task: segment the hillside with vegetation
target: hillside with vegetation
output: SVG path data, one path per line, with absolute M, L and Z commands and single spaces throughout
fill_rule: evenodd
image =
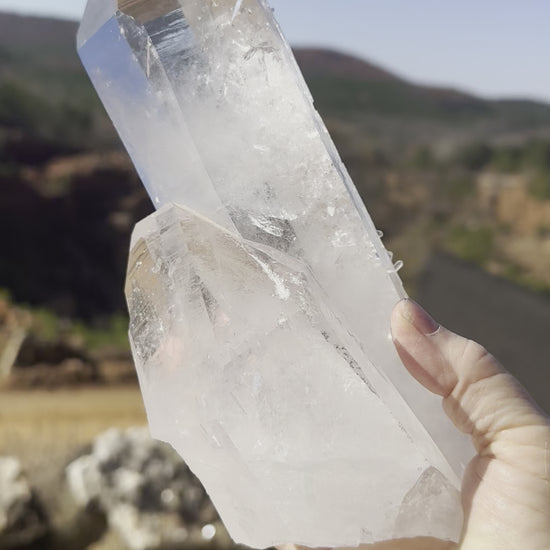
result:
M 123 291 L 130 236 L 135 223 L 152 212 L 152 205 L 84 72 L 74 48 L 77 23 L 0 13 L 0 233 L 3 237 L 0 258 L 0 457 L 16 455 L 25 467 L 35 490 L 29 517 L 42 520 L 57 537 L 39 539 L 36 548 L 58 550 L 118 550 L 125 547 L 99 509 L 79 511 L 67 493 L 64 468 L 77 456 L 90 452 L 92 438 L 111 427 L 125 428 L 146 422 L 127 340 L 127 317 Z M 550 105 L 525 99 L 489 100 L 458 91 L 415 84 L 367 61 L 331 50 L 295 49 L 296 57 L 343 159 L 386 244 L 405 265 L 401 273 L 408 291 L 422 301 L 446 325 L 483 342 L 524 382 L 543 407 L 550 411 L 547 331 L 550 324 Z M 214 521 L 210 502 L 192 482 L 190 492 L 206 506 L 207 520 L 190 503 L 192 530 Z M 217 535 L 210 543 L 189 538 L 188 548 L 233 548 L 222 527 L 216 522 Z M 36 502 L 48 503 L 47 513 Z M 0 548 L 6 541 L 0 528 Z
M 455 90 L 434 88 L 412 83 L 368 62 L 341 53 L 317 49 L 298 49 L 295 53 L 319 109 L 360 192 L 378 226 L 386 233 L 386 245 L 406 261 L 403 276 L 412 293 L 425 261 L 438 250 L 479 265 L 490 272 L 542 293 L 550 288 L 549 250 L 550 236 L 550 105 L 526 100 L 485 100 Z M 0 14 L 0 229 L 10 237 L 0 258 L 0 284 L 15 302 L 104 329 L 125 312 L 122 290 L 129 237 L 134 223 L 151 211 L 150 203 L 79 61 L 75 48 L 76 22 Z

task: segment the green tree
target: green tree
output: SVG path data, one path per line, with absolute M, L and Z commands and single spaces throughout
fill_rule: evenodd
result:
M 492 148 L 488 144 L 482 143 L 474 143 L 465 146 L 458 151 L 456 158 L 457 162 L 464 168 L 471 171 L 478 171 L 488 166 L 493 158 L 494 152 Z

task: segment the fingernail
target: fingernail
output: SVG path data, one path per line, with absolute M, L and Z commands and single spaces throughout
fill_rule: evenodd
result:
M 401 315 L 421 333 L 427 336 L 432 335 L 438 332 L 440 328 L 440 324 L 435 321 L 424 309 L 415 302 L 410 299 L 406 300 L 404 305 L 401 309 Z

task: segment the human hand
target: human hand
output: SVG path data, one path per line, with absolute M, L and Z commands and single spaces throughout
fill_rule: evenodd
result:
M 429 390 L 443 397 L 443 407 L 457 428 L 471 436 L 478 454 L 467 468 L 463 481 L 462 498 L 465 520 L 461 541 L 457 547 L 461 550 L 550 550 L 550 422 L 536 406 L 522 387 L 484 348 L 441 327 L 414 302 L 407 300 L 397 305 L 392 316 L 392 332 L 397 350 L 408 371 Z M 375 545 L 371 548 L 404 550 L 427 547 L 413 541 Z M 446 543 L 431 540 L 429 547 L 434 549 L 453 548 Z
M 470 435 L 478 453 L 468 467 L 463 480 L 462 499 L 465 521 L 459 545 L 430 538 L 401 540 L 361 546 L 365 550 L 550 550 L 550 421 L 537 408 L 523 388 L 484 348 L 441 327 L 413 301 L 405 300 L 396 306 L 392 316 L 392 333 L 397 350 L 405 366 L 415 378 L 431 391 L 443 397 L 443 407 L 458 429 Z M 290 550 L 292 545 L 285 545 L 284 550 Z

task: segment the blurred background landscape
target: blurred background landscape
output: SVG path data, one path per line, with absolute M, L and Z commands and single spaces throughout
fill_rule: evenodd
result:
M 127 321 L 123 290 L 130 235 L 135 223 L 152 212 L 152 206 L 80 64 L 74 47 L 77 24 L 73 21 L 0 13 L 0 315 L 0 486 L 16 479 L 16 509 L 3 518 L 0 494 L 0 548 L 135 548 L 226 547 L 231 544 L 199 484 L 167 449 L 149 444 L 147 457 L 132 455 L 144 436 L 140 431 L 111 431 L 92 447 L 92 439 L 110 428 L 124 429 L 146 424 L 127 340 Z M 550 103 L 526 99 L 489 99 L 453 89 L 421 85 L 353 55 L 315 47 L 299 47 L 294 51 L 320 111 L 388 249 L 405 264 L 401 272 L 407 291 L 449 327 L 484 343 L 527 387 L 547 412 L 550 406 Z M 85 471 L 106 469 L 105 455 L 128 475 L 108 478 L 104 498 L 75 497 L 74 480 Z M 157 508 L 143 515 L 135 511 L 147 491 L 159 494 Z M 178 540 L 153 540 L 149 534 L 161 525 L 181 534 Z M 73 491 L 66 489 L 67 465 L 85 455 L 88 465 L 73 468 Z M 120 535 L 126 529 L 142 533 L 134 539 Z M 16 457 L 25 473 L 18 466 L 1 457 Z M 143 470 L 158 472 L 145 482 Z

